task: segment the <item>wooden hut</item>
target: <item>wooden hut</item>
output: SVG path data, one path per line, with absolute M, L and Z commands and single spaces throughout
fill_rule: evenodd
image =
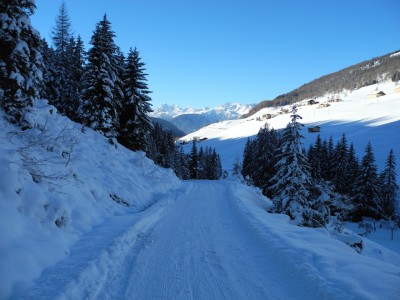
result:
M 382 91 L 376 91 L 378 92 L 374 92 L 367 95 L 367 98 L 371 99 L 372 98 L 376 98 L 387 95 Z
M 308 132 L 312 133 L 319 132 L 320 132 L 320 126 L 313 126 L 315 127 L 310 127 L 308 128 Z

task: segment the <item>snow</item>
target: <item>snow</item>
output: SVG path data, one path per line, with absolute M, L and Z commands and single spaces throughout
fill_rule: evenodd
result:
M 176 117 L 181 115 L 188 114 L 195 114 L 206 115 L 207 117 L 215 119 L 214 122 L 222 120 L 231 119 L 235 119 L 248 112 L 252 107 L 252 105 L 244 105 L 237 103 L 226 103 L 213 108 L 206 107 L 200 108 L 186 107 L 184 108 L 174 105 L 163 104 L 154 109 L 150 116 L 160 118 L 167 120 L 171 120 Z
M 193 132 L 206 125 L 224 120 L 237 119 L 242 115 L 248 112 L 252 107 L 252 105 L 243 105 L 236 103 L 226 103 L 211 109 L 207 107 L 199 109 L 195 109 L 191 107 L 182 108 L 176 105 L 163 104 L 156 108 L 150 115 L 154 117 L 165 119 L 173 124 L 185 133 Z
M 314 143 L 318 134 L 306 132 L 308 127 L 321 126 L 321 139 L 332 137 L 336 144 L 344 132 L 350 144 L 353 141 L 358 158 L 362 158 L 366 145 L 371 141 L 379 170 L 383 169 L 389 150 L 393 149 L 397 159 L 400 160 L 400 93 L 394 93 L 395 83 L 391 82 L 383 82 L 378 84 L 372 85 L 353 91 L 345 91 L 339 95 L 328 94 L 323 97 L 315 99 L 320 103 L 328 103 L 328 99 L 340 97 L 342 102 L 329 103 L 330 107 L 319 108 L 318 104 L 314 105 L 306 105 L 308 99 L 301 102 L 298 113 L 302 118 L 301 122 L 305 125 L 302 134 L 305 138 L 304 142 L 306 149 L 310 143 Z M 215 148 L 221 157 L 223 169 L 230 170 L 238 159 L 241 162 L 246 141 L 248 137 L 254 137 L 262 126 L 267 122 L 275 129 L 282 129 L 290 122 L 290 114 L 277 114 L 281 108 L 276 108 L 265 108 L 250 117 L 243 119 L 224 121 L 207 126 L 182 138 L 181 141 L 190 141 L 195 137 L 202 138 L 206 136 L 207 140 L 203 141 L 199 146 Z M 375 91 L 382 91 L 387 95 L 377 98 L 369 99 L 368 94 Z M 276 116 L 268 120 L 262 117 L 266 114 L 271 114 Z M 397 163 L 397 174 L 400 174 L 400 163 Z M 256 120 L 260 117 L 261 121 Z
M 397 299 L 400 292 L 400 276 L 399 231 L 395 232 L 395 241 L 390 241 L 390 230 L 379 229 L 364 238 L 356 235 L 361 229 L 349 223 L 345 238 L 324 229 L 302 228 L 291 224 L 287 216 L 267 213 L 272 204 L 259 190 L 231 179 L 216 181 L 179 181 L 170 170 L 157 167 L 141 152 L 132 152 L 119 145 L 111 145 L 103 135 L 61 116 L 44 100 L 37 100 L 28 120 L 34 127 L 23 132 L 6 122 L 0 109 L 0 299 L 274 299 Z M 323 136 L 339 139 L 344 129 L 349 139 L 364 149 L 364 142 L 372 137 L 377 162 L 385 161 L 389 147 L 399 154 L 398 132 L 400 95 L 391 94 L 391 84 L 383 84 L 378 87 L 388 95 L 375 99 L 365 99 L 366 95 L 377 87 L 372 86 L 343 96 L 343 102 L 334 103 L 328 108 L 318 109 L 314 106 L 301 107 L 299 113 L 308 127 L 320 123 Z M 210 140 L 202 142 L 218 148 L 226 165 L 241 155 L 247 137 L 255 134 L 264 123 L 252 118 L 227 121 L 212 125 L 194 134 L 198 136 L 207 134 Z M 270 120 L 275 129 L 285 127 L 289 119 L 287 114 Z M 360 253 L 346 244 L 346 239 L 362 239 L 363 247 Z M 316 136 L 305 133 L 308 143 Z
M 8 280 L 0 280 L 0 298 L 4 299 L 10 293 L 13 286 L 20 281 L 29 281 L 39 276 L 43 269 L 66 257 L 70 247 L 91 230 L 115 215 L 127 214 L 124 203 L 129 204 L 132 211 L 140 211 L 157 201 L 157 193 L 165 193 L 170 189 L 182 185 L 170 170 L 160 169 L 142 153 L 134 153 L 120 146 L 116 149 L 106 138 L 88 128 L 83 133 L 80 125 L 72 122 L 56 113 L 56 109 L 44 100 L 37 100 L 33 112 L 26 118 L 35 128 L 20 133 L 17 128 L 6 123 L 1 112 L 0 151 L 0 277 Z M 124 202 L 120 205 L 111 199 L 113 195 Z
M 21 284 L 11 299 L 129 299 L 133 297 L 139 299 L 348 299 L 373 299 L 377 297 L 384 299 L 397 299 L 400 284 L 400 256 L 376 245 L 377 249 L 392 259 L 377 258 L 373 256 L 361 255 L 343 243 L 330 237 L 328 230 L 304 228 L 290 225 L 286 216 L 265 213 L 265 209 L 271 205 L 258 191 L 235 182 L 189 181 L 143 212 L 131 212 L 126 215 L 113 217 L 93 230 L 73 246 L 65 259 L 44 271 L 34 285 L 28 289 Z
M 390 57 L 392 57 L 399 56 L 400 54 L 400 52 L 397 52 L 390 55 Z

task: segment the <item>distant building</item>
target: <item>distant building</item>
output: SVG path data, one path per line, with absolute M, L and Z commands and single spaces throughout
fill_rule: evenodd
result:
M 367 97 L 368 99 L 382 97 L 380 96 L 385 96 L 386 94 L 382 91 L 378 91 L 367 95 Z
M 314 133 L 315 132 L 320 132 L 320 126 L 316 126 L 308 128 L 308 132 Z
M 330 104 L 328 103 L 320 103 L 318 107 L 321 108 L 325 108 L 330 106 Z

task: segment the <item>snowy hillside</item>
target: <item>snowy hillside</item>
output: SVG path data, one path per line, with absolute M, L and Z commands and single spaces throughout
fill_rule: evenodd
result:
M 164 104 L 154 109 L 150 116 L 167 120 L 169 121 L 181 130 L 187 133 L 195 131 L 211 123 L 214 123 L 225 120 L 237 119 L 244 114 L 248 113 L 252 106 L 253 105 L 244 105 L 236 103 L 226 103 L 226 104 L 218 106 L 212 109 L 207 107 L 199 109 L 195 109 L 191 107 L 182 108 L 176 105 L 172 105 Z
M 10 293 L 12 285 L 20 280 L 29 280 L 38 276 L 44 268 L 68 256 L 70 247 L 88 232 L 112 217 L 142 211 L 157 201 L 166 199 L 169 190 L 175 189 L 181 185 L 171 170 L 159 168 L 141 152 L 134 153 L 121 146 L 117 148 L 110 144 L 105 137 L 87 128 L 82 133 L 80 124 L 76 124 L 57 114 L 53 106 L 47 105 L 47 101 L 41 100 L 36 102 L 31 118 L 34 128 L 23 132 L 3 120 L 3 113 L 0 109 L 0 273 L 0 300 Z
M 0 292 L 0 299 L 222 299 L 397 299 L 400 283 L 399 231 L 395 232 L 395 241 L 384 240 L 388 248 L 348 231 L 342 238 L 330 230 L 297 227 L 291 224 L 287 216 L 266 213 L 272 203 L 256 189 L 234 181 L 179 181 L 170 170 L 157 167 L 140 152 L 131 152 L 119 145 L 111 145 L 102 135 L 58 115 L 55 108 L 42 99 L 36 102 L 29 120 L 34 128 L 21 132 L 18 128 L 6 123 L 0 114 Z M 393 114 L 372 118 L 364 111 L 365 125 L 352 124 L 352 114 L 345 114 L 346 109 L 355 108 L 353 102 L 362 101 L 366 91 L 359 91 L 339 105 L 346 106 L 336 111 L 334 105 L 325 111 L 306 106 L 300 112 L 316 119 L 312 124 L 322 124 L 323 128 L 335 128 L 336 121 L 327 121 L 317 114 L 341 113 L 341 122 L 351 122 L 349 127 L 387 126 L 385 135 L 392 134 L 399 119 L 394 115 L 400 99 L 395 94 L 366 102 L 374 107 L 377 114 L 383 114 L 379 104 L 392 105 Z M 218 138 L 211 140 L 215 146 L 230 142 L 232 153 L 238 153 L 239 142 L 247 136 L 245 131 L 263 124 L 257 120 L 235 120 L 213 125 L 203 131 L 216 134 L 217 126 L 224 126 Z M 341 241 L 345 238 L 363 242 L 361 254 Z
M 349 141 L 354 143 L 357 154 L 362 157 L 366 144 L 371 141 L 377 161 L 378 167 L 382 168 L 389 152 L 392 147 L 397 157 L 400 157 L 400 96 L 399 87 L 392 82 L 384 82 L 353 91 L 340 94 L 330 95 L 315 99 L 319 104 L 308 105 L 306 100 L 301 102 L 298 113 L 302 116 L 301 122 L 306 126 L 302 133 L 305 137 L 304 143 L 306 147 L 316 139 L 317 133 L 308 133 L 307 128 L 319 125 L 321 138 L 328 138 L 332 136 L 335 142 L 345 133 Z M 236 161 L 241 161 L 245 144 L 248 137 L 256 135 L 260 128 L 267 122 L 275 129 L 284 128 L 290 120 L 290 114 L 280 114 L 281 107 L 275 108 L 265 108 L 253 115 L 245 119 L 231 120 L 212 124 L 182 138 L 181 141 L 189 141 L 195 138 L 208 138 L 200 145 L 214 147 L 220 153 L 224 169 L 230 170 Z M 372 94 L 380 91 L 385 92 L 384 96 L 377 98 L 371 98 Z M 341 99 L 341 102 L 327 102 L 333 99 Z M 400 164 L 397 164 L 397 173 L 400 174 Z M 331 105 L 327 107 L 320 107 L 320 104 L 327 104 Z M 267 120 L 268 113 L 272 118 Z M 289 105 L 283 108 L 290 109 Z M 191 147 L 187 145 L 187 150 Z

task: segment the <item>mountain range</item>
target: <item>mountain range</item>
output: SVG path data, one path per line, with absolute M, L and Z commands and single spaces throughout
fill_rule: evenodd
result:
M 163 124 L 164 128 L 171 130 L 174 126 L 186 134 L 193 132 L 209 124 L 216 123 L 221 121 L 240 118 L 243 115 L 249 112 L 254 105 L 245 105 L 237 103 L 226 103 L 213 108 L 206 107 L 198 109 L 191 107 L 182 108 L 177 105 L 172 105 L 164 104 L 157 107 L 150 115 L 151 117 L 164 120 Z M 165 121 L 170 122 L 173 126 L 169 125 Z

